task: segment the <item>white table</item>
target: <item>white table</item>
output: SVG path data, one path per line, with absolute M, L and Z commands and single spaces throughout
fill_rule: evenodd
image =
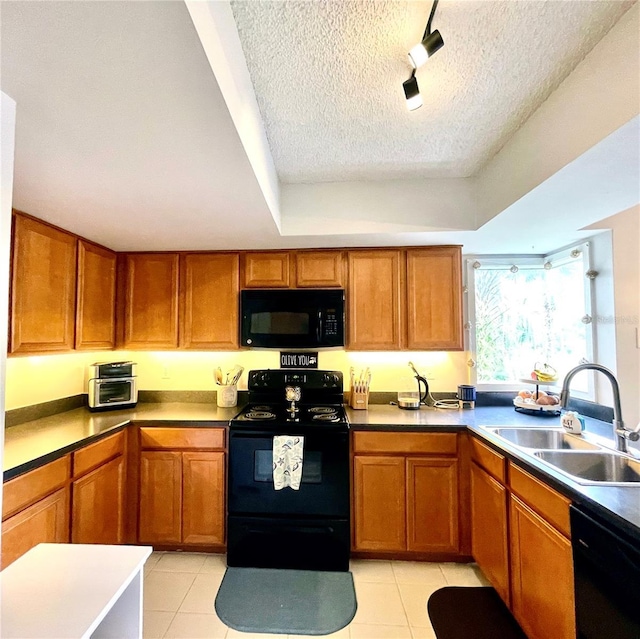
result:
M 143 565 L 152 551 L 152 547 L 70 544 L 39 544 L 0 573 L 0 639 L 30 638 L 36 639 L 102 638 L 133 639 L 142 637 Z

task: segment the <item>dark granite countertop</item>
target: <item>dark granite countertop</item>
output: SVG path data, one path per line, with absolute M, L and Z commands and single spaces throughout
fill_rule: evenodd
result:
M 510 407 L 500 406 L 484 406 L 473 409 L 441 409 L 422 407 L 419 411 L 403 410 L 391 405 L 370 405 L 368 410 L 346 409 L 352 430 L 443 431 L 454 431 L 466 428 L 514 461 L 574 501 L 588 505 L 635 536 L 640 538 L 640 486 L 587 486 L 576 483 L 523 450 L 496 437 L 482 427 L 502 426 L 560 427 L 560 418 L 522 414 Z M 84 407 L 7 428 L 5 432 L 4 463 L 4 481 L 124 427 L 131 421 L 147 421 L 175 425 L 179 423 L 197 427 L 226 426 L 239 410 L 239 407 L 223 409 L 212 403 L 141 403 L 134 409 L 92 413 Z M 603 443 L 613 447 L 612 425 L 586 417 L 586 426 L 590 437 L 593 433 Z
M 106 434 L 122 428 L 132 421 L 142 421 L 165 422 L 172 424 L 179 422 L 192 426 L 226 426 L 231 418 L 237 414 L 240 408 L 220 408 L 210 403 L 140 403 L 133 409 L 129 409 L 100 412 L 92 412 L 85 408 L 80 408 L 27 422 L 5 429 L 3 468 L 3 477 L 5 481 L 98 439 Z

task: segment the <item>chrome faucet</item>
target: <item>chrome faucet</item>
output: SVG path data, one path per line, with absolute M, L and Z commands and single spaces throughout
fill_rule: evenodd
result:
M 617 450 L 624 453 L 628 453 L 627 444 L 627 440 L 636 441 L 640 438 L 640 433 L 626 429 L 622 418 L 619 385 L 613 373 L 608 369 L 602 365 L 591 363 L 585 363 L 577 366 L 569 371 L 564 379 L 560 399 L 560 407 L 566 409 L 568 405 L 570 397 L 569 386 L 571 381 L 575 374 L 583 370 L 593 370 L 602 372 L 611 382 L 614 400 L 613 412 L 614 410 L 613 427 Z

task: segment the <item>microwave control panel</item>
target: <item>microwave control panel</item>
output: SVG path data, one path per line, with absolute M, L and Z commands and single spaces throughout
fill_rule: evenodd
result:
M 334 309 L 329 309 L 326 311 L 324 331 L 325 335 L 338 336 L 338 320 L 337 311 Z

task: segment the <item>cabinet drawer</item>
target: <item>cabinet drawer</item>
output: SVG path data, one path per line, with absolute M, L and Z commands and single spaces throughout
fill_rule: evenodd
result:
M 353 452 L 358 453 L 403 453 L 407 454 L 416 453 L 423 454 L 427 453 L 442 454 L 457 454 L 457 435 L 453 433 L 403 433 L 381 432 L 354 432 L 353 441 Z
M 67 455 L 46 465 L 29 472 L 5 483 L 3 489 L 3 519 L 37 501 L 57 489 L 62 487 L 70 477 L 70 457 Z
M 224 449 L 225 439 L 225 431 L 221 428 L 173 428 L 153 427 L 153 428 L 140 428 L 140 442 L 142 448 L 161 449 Z
M 73 453 L 73 474 L 76 478 L 112 458 L 123 453 L 124 449 L 124 431 L 118 433 L 85 447 L 80 450 Z
M 509 464 L 509 481 L 511 489 L 518 497 L 555 527 L 568 538 L 570 538 L 569 505 L 571 501 L 517 466 Z
M 505 457 L 488 446 L 472 436 L 471 441 L 471 451 L 472 459 L 489 473 L 504 484 L 506 481 L 506 461 Z

